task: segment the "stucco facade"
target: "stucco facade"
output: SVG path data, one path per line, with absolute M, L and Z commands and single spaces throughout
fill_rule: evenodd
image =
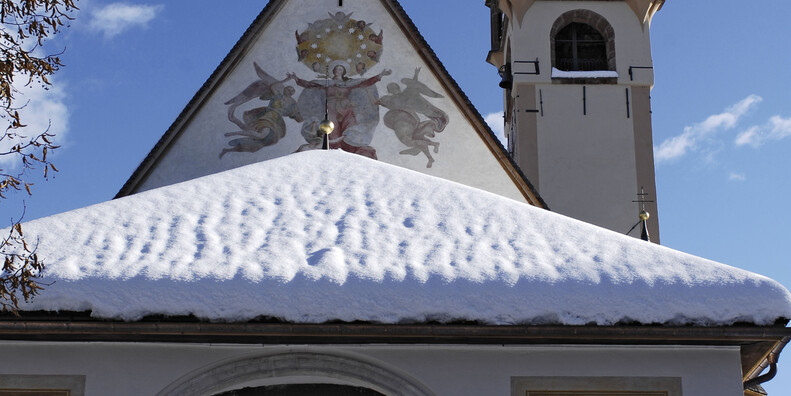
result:
M 742 396 L 738 348 L 733 347 L 525 346 L 364 345 L 358 346 L 286 346 L 183 344 L 72 343 L 45 343 L 3 342 L 0 346 L 7 356 L 16 356 L 13 360 L 4 359 L 0 364 L 0 372 L 7 374 L 71 375 L 85 376 L 86 395 L 149 395 L 172 394 L 209 395 L 246 387 L 288 383 L 335 383 L 362 386 L 390 394 L 419 395 L 512 395 L 512 384 L 526 378 L 579 377 L 583 379 L 610 377 L 623 379 L 672 378 L 680 380 L 683 395 L 710 396 Z M 200 387 L 202 393 L 191 393 L 190 387 Z M 400 387 L 398 394 L 388 387 Z

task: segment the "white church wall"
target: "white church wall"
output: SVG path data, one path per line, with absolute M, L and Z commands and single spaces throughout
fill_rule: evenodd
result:
M 636 200 L 638 192 L 634 146 L 633 118 L 627 118 L 625 106 L 626 96 L 624 86 L 596 85 L 584 86 L 550 85 L 539 85 L 544 103 L 545 117 L 538 117 L 538 149 L 542 154 L 539 158 L 539 191 L 554 211 L 625 234 L 638 219 L 639 205 L 631 201 Z
M 215 371 L 212 378 L 207 377 L 208 368 L 224 363 L 283 353 L 316 353 L 340 356 L 372 363 L 386 372 L 391 372 L 438 395 L 511 395 L 511 379 L 527 377 L 680 377 L 684 395 L 705 396 L 741 396 L 739 348 L 733 347 L 701 347 L 557 346 L 393 346 L 377 345 L 355 346 L 289 346 L 113 343 L 54 343 L 2 342 L 0 346 L 6 356 L 15 358 L 0 360 L 0 372 L 5 374 L 86 375 L 86 395 L 154 395 L 169 386 L 192 379 L 220 383 L 229 379 Z M 288 377 L 274 378 L 263 369 L 260 376 L 252 375 L 241 380 L 224 383 L 223 390 L 283 383 L 320 381 L 365 386 L 364 380 L 349 380 L 336 376 L 293 372 Z
M 341 112 L 353 109 L 357 125 L 344 130 L 344 142 L 356 131 L 356 141 L 369 153 L 373 148 L 379 160 L 479 188 L 524 202 L 523 196 L 438 78 L 424 61 L 381 3 L 377 1 L 347 1 L 339 8 L 337 0 L 289 0 L 260 34 L 247 53 L 222 76 L 222 81 L 207 96 L 184 127 L 181 134 L 164 154 L 138 191 L 146 190 L 289 154 L 306 147 L 308 143 L 303 133 L 313 134 L 317 128 L 302 128 L 324 117 L 323 89 L 303 87 L 290 80 L 281 84 L 296 91 L 290 98 L 282 86 L 280 92 L 284 106 L 297 102 L 298 116 L 284 110 L 272 111 L 274 100 L 265 101 L 258 98 L 250 84 L 259 79 L 254 63 L 275 79 L 284 80 L 291 73 L 304 80 L 326 85 L 325 66 L 336 65 L 336 60 L 318 66 L 319 74 L 306 65 L 325 47 L 308 48 L 303 62 L 298 61 L 297 37 L 315 39 L 324 29 L 326 42 L 346 40 L 335 28 L 342 26 L 350 32 L 356 25 L 347 28 L 348 19 L 366 26 L 353 32 L 365 48 L 343 60 L 348 65 L 364 58 L 371 69 L 360 75 L 355 71 L 347 72 L 348 85 L 373 77 L 386 70 L 390 71 L 370 88 L 354 88 L 337 94 L 346 97 L 329 100 L 330 119 L 342 117 Z M 251 127 L 284 121 L 285 130 L 281 139 L 268 143 L 260 136 L 244 136 L 237 133 L 242 129 L 230 120 L 228 101 L 245 99 L 243 92 L 250 92 L 249 99 L 235 109 L 233 117 Z M 246 121 L 243 113 L 257 108 L 259 117 Z M 387 91 L 390 84 L 402 91 L 400 96 Z M 236 150 L 246 143 L 250 147 L 239 152 L 224 149 Z M 418 120 L 418 126 L 403 126 Z M 412 133 L 418 127 L 427 133 Z M 360 171 L 349 169 L 349 177 Z M 378 57 L 378 62 L 372 62 L 370 56 Z M 380 54 L 367 52 L 379 49 Z M 345 41 L 338 46 L 347 48 Z M 413 77 L 420 68 L 416 81 Z M 336 125 L 337 132 L 344 126 Z
M 509 41 L 514 73 L 514 116 L 517 133 L 515 140 L 521 149 L 527 148 L 534 151 L 515 155 L 521 167 L 532 179 L 542 197 L 553 211 L 625 234 L 638 221 L 639 205 L 634 203 L 643 186 L 649 200 L 656 201 L 650 144 L 642 144 L 651 137 L 650 110 L 639 94 L 653 86 L 653 78 L 649 26 L 644 26 L 627 2 L 601 1 L 541 1 L 532 4 L 520 22 L 519 16 L 510 17 Z M 577 13 L 578 17 L 588 14 L 595 25 L 597 16 L 604 18 L 613 30 L 617 78 L 599 79 L 591 77 L 567 78 L 552 77 L 552 28 L 560 16 L 575 10 L 588 10 L 595 14 Z M 654 222 L 649 225 L 653 239 L 658 242 L 658 229 L 655 225 L 657 209 L 649 204 L 648 208 Z M 527 62 L 538 60 L 540 74 L 528 74 L 532 66 Z M 593 72 L 581 72 L 583 76 L 597 74 Z

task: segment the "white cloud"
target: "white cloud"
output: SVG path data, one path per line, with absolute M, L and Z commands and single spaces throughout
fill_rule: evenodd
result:
M 749 145 L 756 148 L 761 146 L 768 141 L 774 141 L 783 139 L 791 136 L 791 118 L 785 118 L 777 115 L 770 118 L 768 122 L 762 126 L 753 126 L 739 134 L 734 141 L 737 146 Z
M 145 27 L 149 22 L 155 18 L 158 13 L 165 6 L 161 5 L 134 5 L 123 3 L 113 3 L 92 11 L 91 20 L 89 24 L 90 29 L 102 32 L 106 38 L 111 38 L 129 29 L 136 27 Z
M 735 140 L 735 144 L 738 146 L 748 145 L 752 145 L 757 147 L 759 145 L 758 140 L 759 142 L 760 128 L 757 126 L 753 126 L 738 134 Z
M 505 136 L 504 127 L 504 121 L 502 112 L 494 112 L 488 114 L 484 116 L 485 121 L 493 131 L 495 135 L 504 147 L 508 147 L 507 144 L 507 140 Z
M 17 87 L 18 91 L 15 95 L 15 103 L 24 107 L 19 110 L 20 118 L 25 127 L 16 129 L 13 133 L 20 135 L 20 139 L 10 139 L 6 137 L 0 141 L 0 151 L 7 152 L 13 145 L 24 142 L 21 137 L 31 138 L 45 132 L 56 135 L 52 142 L 61 146 L 69 129 L 69 109 L 65 102 L 66 98 L 65 87 L 62 83 L 53 81 L 53 85 L 46 90 L 36 83 L 26 87 Z M 0 166 L 13 169 L 20 165 L 19 157 L 15 155 L 0 156 Z
M 774 116 L 770 119 L 770 123 L 772 127 L 769 138 L 775 140 L 779 140 L 791 136 L 791 118 L 783 118 L 779 116 Z
M 720 130 L 726 130 L 735 127 L 739 120 L 743 116 L 756 105 L 762 101 L 762 97 L 755 95 L 750 95 L 739 102 L 727 108 L 723 113 L 712 115 L 701 122 L 685 127 L 683 133 L 679 135 L 665 140 L 658 146 L 654 146 L 655 158 L 657 162 L 662 162 L 678 158 L 684 156 L 687 152 L 696 150 L 701 143 L 707 138 Z
M 737 173 L 731 172 L 729 175 L 729 180 L 732 181 L 746 181 L 746 174 L 744 173 Z

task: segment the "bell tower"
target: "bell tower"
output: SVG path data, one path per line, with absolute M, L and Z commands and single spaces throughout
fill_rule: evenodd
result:
M 508 149 L 517 163 L 553 211 L 622 233 L 640 237 L 640 227 L 631 228 L 640 221 L 643 209 L 649 213 L 648 230 L 652 241 L 659 243 L 659 236 L 653 154 L 650 94 L 654 79 L 649 30 L 652 17 L 663 5 L 664 0 L 485 0 L 491 10 L 492 46 L 487 61 L 497 67 L 502 79 L 500 85 L 504 90 L 504 118 Z

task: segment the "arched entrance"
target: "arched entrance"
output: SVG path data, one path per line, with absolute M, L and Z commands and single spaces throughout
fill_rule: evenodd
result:
M 393 368 L 365 357 L 344 353 L 323 353 L 298 351 L 244 358 L 226 361 L 191 372 L 159 392 L 156 396 L 248 396 L 253 395 L 260 396 L 313 394 L 309 392 L 297 393 L 267 393 L 281 390 L 272 386 L 283 386 L 282 390 L 290 392 L 304 385 L 324 387 L 329 391 L 341 390 L 360 391 L 359 396 L 435 396 L 435 394 L 417 380 Z M 294 378 L 311 378 L 310 382 L 301 380 L 296 383 L 290 381 Z M 269 382 L 264 386 L 250 384 L 262 381 Z M 338 393 L 338 395 L 358 395 L 355 393 Z M 230 393 L 231 392 L 256 392 L 258 391 L 265 393 Z

